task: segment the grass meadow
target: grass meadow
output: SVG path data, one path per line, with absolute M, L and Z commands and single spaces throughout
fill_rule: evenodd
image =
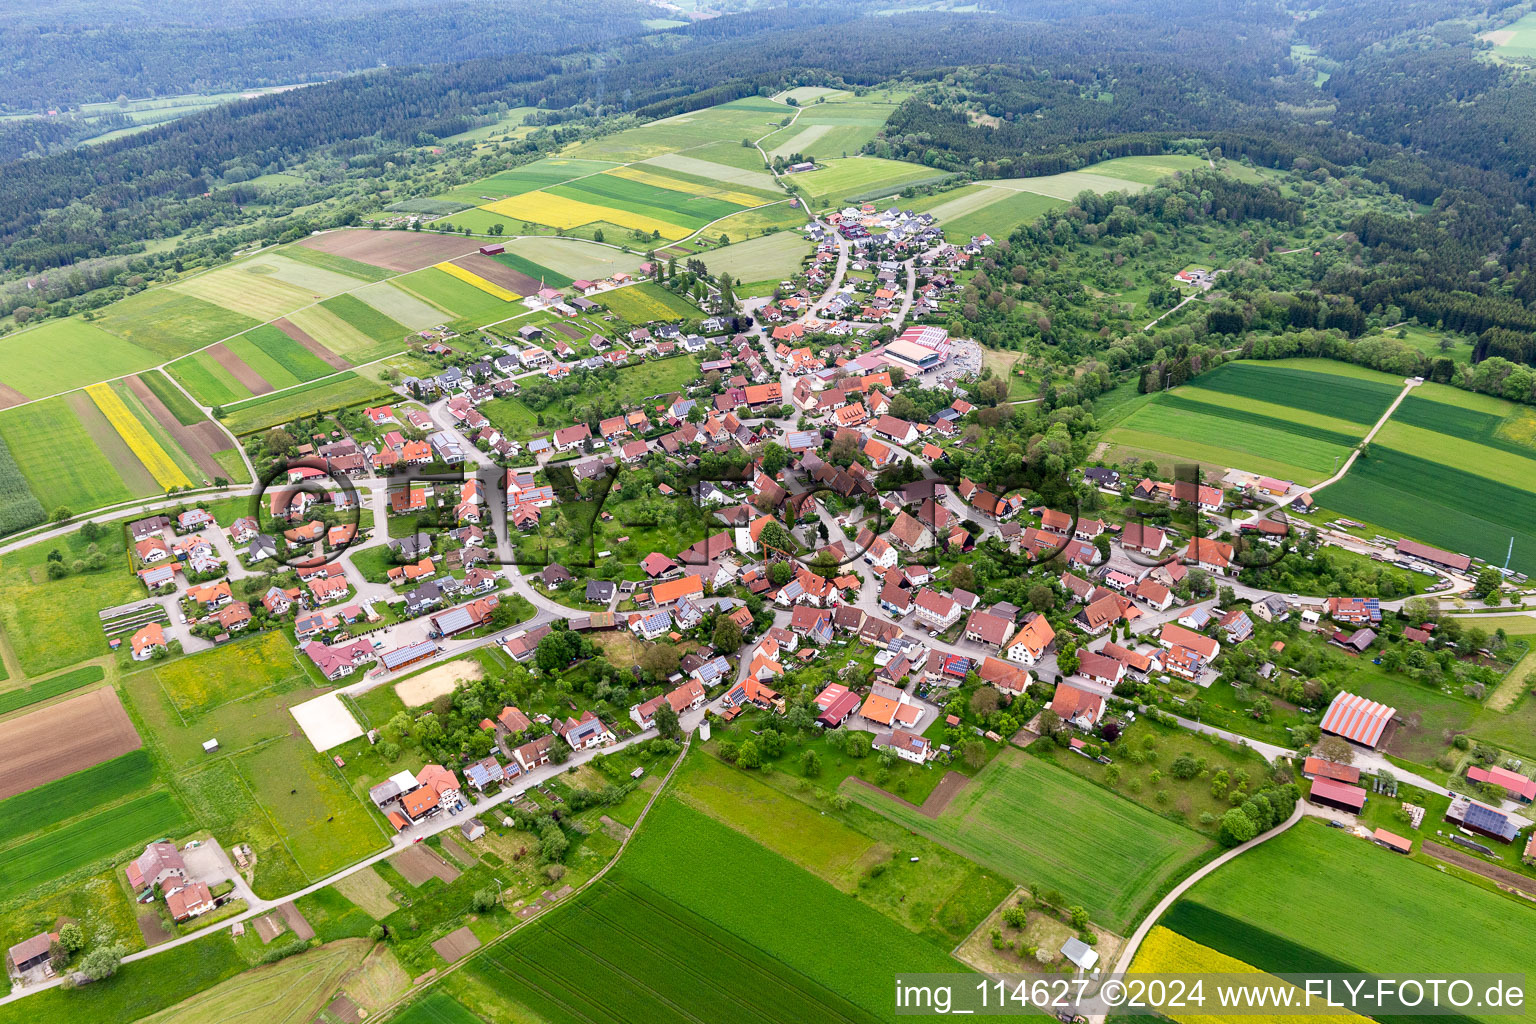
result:
M 57 547 L 68 562 L 86 555 L 88 544 L 76 533 L 57 540 L 35 544 L 0 557 L 0 623 L 23 671 L 32 679 L 109 654 L 97 611 L 143 597 L 144 590 L 136 578 L 123 571 L 126 544 L 123 533 L 113 530 L 97 541 L 99 550 L 108 556 L 109 569 L 71 575 L 54 581 L 47 578 L 46 567 L 47 553 Z
M 181 715 L 196 717 L 227 704 L 307 679 L 284 633 L 274 630 L 234 641 L 210 651 L 161 663 L 148 669 Z
M 42 398 L 108 377 L 135 372 L 159 361 L 156 354 L 79 318 L 48 320 L 36 327 L 14 333 L 0 340 L 0 381 L 33 399 Z M 39 352 L 49 353 L 48 359 L 36 358 Z
M 658 320 L 671 320 L 700 317 L 703 313 L 693 303 L 651 282 L 647 282 L 616 289 L 603 293 L 595 299 L 616 315 L 633 324 L 642 324 Z
M 935 820 L 865 789 L 849 789 L 855 799 L 913 830 L 962 853 L 1018 884 L 1058 889 L 1073 903 L 1084 905 L 1098 923 L 1115 931 L 1123 930 L 1146 901 L 1209 847 L 1203 836 L 1111 794 L 1074 775 L 1021 752 L 1004 751 Z
M 61 695 L 102 680 L 105 672 L 99 665 L 91 665 L 69 671 L 27 686 L 0 692 L 0 714 L 5 714 Z
M 522 311 L 522 307 L 493 296 L 434 267 L 430 267 L 394 280 L 395 285 L 432 304 L 451 311 L 457 318 L 484 324 L 504 319 Z
M 78 415 L 70 398 L 81 399 L 89 406 L 89 399 L 79 395 L 51 398 L 0 412 L 0 433 L 15 462 L 44 509 L 50 513 L 59 506 L 81 511 L 159 492 L 151 478 L 126 480 Z M 117 437 L 103 417 L 98 425 L 103 440 Z M 142 467 L 132 459 L 123 469 L 136 471 Z
M 893 195 L 908 184 L 944 177 L 942 173 L 922 165 L 868 156 L 826 158 L 818 169 L 791 175 L 787 180 L 805 193 L 817 205 L 834 205 L 873 193 Z
M 735 281 L 748 283 L 783 280 L 799 270 L 811 246 L 797 231 L 782 231 L 777 233 L 731 244 L 704 254 L 701 258 L 713 273 L 729 273 Z
M 138 293 L 106 307 L 97 323 L 105 330 L 164 359 L 169 359 L 242 332 L 259 324 L 255 318 L 169 288 L 158 288 Z M 100 379 L 102 373 L 93 367 L 91 379 Z

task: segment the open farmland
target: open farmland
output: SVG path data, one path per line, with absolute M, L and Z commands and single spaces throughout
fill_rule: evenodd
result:
M 1527 13 L 1516 21 L 1499 29 L 1483 33 L 1480 38 L 1492 44 L 1494 54 L 1498 59 L 1525 66 L 1536 62 L 1536 13 Z
M 86 556 L 89 544 L 76 533 L 56 541 L 37 543 L 0 557 L 0 623 L 23 671 L 29 678 L 42 678 L 52 672 L 108 654 L 97 610 L 143 597 L 144 590 L 135 576 L 110 568 L 104 571 L 72 574 L 61 579 L 49 579 L 46 569 L 47 554 L 57 547 L 68 561 Z M 96 542 L 112 566 L 121 566 L 126 555 L 125 535 L 114 528 Z
M 523 307 L 486 292 L 434 266 L 395 280 L 394 285 L 431 304 L 450 311 L 453 315 L 452 319 L 460 319 L 486 324 L 510 317 L 524 311 Z
M 1358 459 L 1344 479 L 1319 492 L 1319 500 L 1332 510 L 1402 532 L 1436 546 L 1473 554 L 1501 565 L 1514 539 L 1513 569 L 1529 573 L 1536 572 L 1536 493 L 1374 444 L 1368 458 Z
M 97 323 L 102 328 L 164 359 L 169 359 L 242 332 L 259 324 L 257 319 L 170 288 L 158 288 L 141 292 L 107 306 Z M 150 360 L 134 369 L 141 369 L 160 360 Z M 92 379 L 101 379 L 101 372 L 92 373 Z
M 613 166 L 613 162 L 559 158 L 549 158 L 497 173 L 489 177 L 458 186 L 443 194 L 443 198 L 452 199 L 474 206 L 560 184 L 573 179 L 600 172 Z
M 42 398 L 110 376 L 136 372 L 160 361 L 156 354 L 77 318 L 48 320 L 39 326 L 16 332 L 0 339 L 0 409 L 27 399 Z M 49 352 L 50 359 L 37 359 L 37 352 Z
M 299 1024 L 312 1020 L 329 1020 L 319 1015 L 344 977 L 362 962 L 371 945 L 363 939 L 342 939 L 268 965 L 255 967 L 167 1009 L 152 1017 L 152 1024 L 198 1024 L 214 1020 L 225 1024 Z
M 155 773 L 147 752 L 140 749 L 0 801 L 0 837 L 15 837 L 47 829 L 71 818 L 154 786 Z
M 1382 374 L 1371 373 L 1370 377 L 1285 365 L 1291 361 L 1227 363 L 1199 377 L 1196 382 L 1200 388 L 1273 403 L 1369 426 L 1375 423 L 1391 404 L 1402 386 L 1401 380 Z M 1311 361 L 1319 368 L 1340 364 Z
M 98 664 L 75 669 L 24 687 L 0 691 L 0 714 L 6 714 L 24 707 L 47 700 L 103 679 L 104 671 Z
M 124 501 L 136 496 L 158 492 L 151 481 L 137 481 L 138 489 L 131 488 L 76 415 L 69 397 L 78 397 L 93 409 L 83 395 L 49 399 L 0 412 L 0 436 L 34 495 L 48 513 L 61 505 L 76 511 Z M 70 452 L 67 462 L 58 458 L 60 451 Z
M 567 151 L 567 156 L 618 162 L 652 161 L 666 154 L 682 153 L 696 158 L 738 166 L 746 161 L 716 154 L 714 149 L 737 150 L 750 158 L 750 168 L 762 169 L 762 160 L 755 150 L 741 147 L 741 138 L 757 138 L 770 132 L 795 113 L 792 108 L 762 97 L 750 97 L 657 120 L 634 128 L 587 141 Z M 694 171 L 707 176 L 708 171 Z
M 934 819 L 862 787 L 849 788 L 849 795 L 872 809 L 971 858 L 1019 884 L 1041 884 L 1061 890 L 1069 900 L 1087 907 L 1095 921 L 1115 931 L 1126 927 L 1143 903 L 1210 846 L 1203 837 L 1023 752 L 1004 751 Z
M 467 254 L 476 250 L 477 244 L 465 239 L 431 233 L 358 229 L 342 229 L 311 236 L 300 241 L 299 246 L 400 273 L 424 269 L 444 260 Z
M 797 232 L 780 232 L 732 244 L 709 252 L 700 257 L 712 273 L 729 273 L 735 281 L 747 283 L 782 280 L 799 271 L 810 247 L 806 239 Z
M 114 689 L 106 687 L 0 723 L 0 799 L 21 793 L 137 749 L 143 744 Z
M 1193 937 L 1263 969 L 1342 970 L 1420 976 L 1467 969 L 1466 964 L 1486 972 L 1522 972 L 1536 959 L 1536 929 L 1510 926 L 1511 903 L 1503 897 L 1306 818 L 1292 828 L 1204 878 L 1183 898 L 1347 967 L 1296 965 L 1285 946 L 1271 947 L 1263 934 L 1205 932 Z M 1364 943 L 1353 928 L 1318 927 L 1320 913 L 1328 920 L 1369 922 L 1372 941 Z
M 809 196 L 813 204 L 819 206 L 840 205 L 846 201 L 894 195 L 904 187 L 919 181 L 932 182 L 947 177 L 945 173 L 923 165 L 868 156 L 826 159 L 817 169 L 790 175 L 786 180 Z
M 668 291 L 653 283 L 647 282 L 605 292 L 596 299 L 616 315 L 633 324 L 642 324 L 656 320 L 672 320 L 702 316 L 702 312 L 685 298 Z
M 543 236 L 515 239 L 507 243 L 508 254 L 526 261 L 534 267 L 546 268 L 560 277 L 571 279 L 603 280 L 618 272 L 636 273 L 643 258 L 641 254 L 627 253 L 615 248 L 578 239 Z M 509 264 L 532 276 L 539 276 L 526 267 L 519 267 L 515 262 Z M 550 285 L 562 287 L 551 278 Z
M 223 421 L 229 430 L 238 435 L 246 434 L 290 421 L 297 417 L 306 416 L 368 402 L 390 394 L 389 389 L 378 382 L 350 373 L 343 373 L 288 390 L 249 400 L 227 407 Z
M 552 914 L 473 957 L 465 968 L 476 995 L 498 1000 L 497 1017 L 517 1016 L 522 1009 L 549 1020 L 672 1021 L 762 1016 L 772 1020 L 849 1022 L 882 1019 L 889 1013 L 889 975 L 894 970 L 958 971 L 964 969 L 940 950 L 746 838 L 666 797 L 653 808 L 623 860 L 604 880 Z M 815 935 L 836 934 L 860 954 L 868 970 L 848 973 Z M 448 1005 L 439 1003 L 436 1014 L 420 1020 L 457 1020 Z M 735 884 L 743 872 L 757 881 L 752 887 Z M 814 935 L 803 926 L 808 914 L 819 923 Z M 686 856 L 691 869 L 679 873 L 676 858 Z M 734 893 L 728 901 L 719 898 L 725 888 Z
M 0 850 L 0 902 L 7 901 L 45 882 L 166 835 L 179 836 L 191 827 L 184 810 L 170 793 L 160 790 L 142 795 L 120 805 L 106 809 Z

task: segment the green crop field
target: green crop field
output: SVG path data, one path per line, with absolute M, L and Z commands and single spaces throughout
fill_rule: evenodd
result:
M 607 208 L 623 210 L 696 229 L 714 220 L 731 215 L 744 207 L 740 204 L 706 196 L 698 196 L 608 174 L 599 174 L 547 189 L 548 193 Z
M 467 1010 L 450 996 L 440 991 L 434 991 L 409 1006 L 402 1012 L 392 1018 L 395 1024 L 483 1024 L 481 1018 Z
M 584 142 L 570 150 L 570 155 L 588 159 L 627 162 L 647 160 L 683 151 L 713 159 L 712 155 L 695 153 L 694 148 L 716 143 L 727 143 L 738 148 L 742 137 L 755 138 L 768 133 L 795 112 L 790 107 L 761 98 L 747 98 L 650 122 L 642 126 Z M 762 167 L 759 158 L 754 166 Z
M 5 714 L 63 694 L 98 681 L 104 678 L 104 670 L 99 666 L 92 665 L 73 670 L 28 686 L 0 692 L 0 714 Z M 0 827 L 0 834 L 5 830 Z
M 1536 572 L 1536 493 L 1485 477 L 1374 444 L 1367 458 L 1358 459 L 1344 479 L 1320 492 L 1318 500 L 1334 511 L 1380 525 L 1447 549 L 1473 554 L 1502 566 L 1512 538 L 1515 552 L 1510 566 L 1522 572 Z
M 165 359 L 173 358 L 240 333 L 257 325 L 258 321 L 248 316 L 169 288 L 157 288 L 136 294 L 106 307 L 97 323 L 106 330 Z M 92 379 L 101 379 L 98 371 Z
M 444 197 L 454 199 L 477 206 L 483 203 L 538 190 L 590 174 L 596 174 L 614 165 L 608 161 L 549 158 L 508 170 L 474 182 L 458 186 L 444 193 Z
M 1028 192 L 1010 192 L 1006 190 L 988 189 L 990 193 L 1005 192 L 1002 196 L 994 195 L 988 203 L 972 211 L 957 214 L 933 210 L 950 240 L 962 243 L 977 235 L 986 234 L 998 239 L 1005 239 L 1017 228 L 1033 222 L 1047 212 L 1065 205 L 1063 200 Z
M 88 545 L 77 533 L 56 540 L 34 544 L 0 558 L 0 623 L 27 677 L 36 678 L 108 653 L 97 610 L 142 598 L 144 591 L 136 577 L 122 571 L 127 546 L 122 531 L 111 530 L 97 541 L 99 550 L 107 556 L 109 568 L 99 572 L 85 572 L 50 581 L 45 570 L 47 553 L 57 547 L 67 563 L 86 556 Z
M 204 416 L 182 390 L 174 385 L 160 369 L 139 374 L 139 377 L 154 395 L 160 400 L 182 425 L 190 426 L 203 422 Z
M 190 826 L 184 810 L 169 792 L 154 791 L 117 806 L 103 810 L 0 851 L 0 901 L 9 900 L 43 883 L 162 836 L 181 836 Z
M 298 387 L 249 400 L 228 407 L 223 422 L 234 434 L 243 435 L 291 421 L 295 418 L 369 402 L 389 394 L 389 389 L 378 382 L 350 373 L 345 373 Z
M 142 748 L 1 801 L 0 802 L 0 837 L 16 837 L 42 831 L 101 806 L 151 787 L 155 781 L 155 772 L 147 752 Z
M 1324 957 L 1352 965 L 1349 970 L 1424 977 L 1472 969 L 1483 972 L 1523 972 L 1536 960 L 1536 930 L 1516 923 L 1530 912 L 1508 899 L 1324 825 L 1315 819 L 1304 819 L 1295 826 L 1211 874 L 1191 889 L 1183 899 L 1263 930 Z M 1276 955 L 1259 943 L 1248 943 L 1252 954 L 1241 958 L 1259 968 L 1295 967 L 1275 964 Z M 1331 921 L 1364 923 L 1373 941 L 1363 942 L 1359 931 L 1349 927 L 1318 927 L 1320 911 Z
M 602 293 L 596 299 L 616 315 L 631 323 L 644 324 L 652 321 L 699 317 L 703 315 L 699 309 L 686 299 L 650 282 L 646 282 Z
M 160 361 L 154 353 L 122 339 L 78 318 L 48 320 L 40 325 L 0 338 L 0 381 L 31 398 L 41 398 L 110 377 L 134 372 Z M 48 352 L 48 359 L 36 358 L 39 352 Z
M 296 724 L 286 708 L 314 695 L 307 691 L 276 694 L 266 693 L 217 706 L 190 723 L 177 710 L 151 671 L 142 671 L 127 676 L 121 683 L 121 693 L 146 744 L 158 750 L 163 763 L 179 770 L 207 760 L 202 744 L 210 738 L 218 738 L 221 751 L 235 753 L 296 732 Z
M 278 741 L 233 755 L 231 759 L 278 831 L 302 871 L 314 882 L 378 850 L 389 842 L 379 822 L 365 808 L 327 756 L 315 752 L 303 736 L 286 735 Z
M 737 282 L 779 281 L 800 270 L 805 257 L 810 252 L 810 244 L 799 232 L 785 231 L 732 244 L 705 254 L 701 257 L 712 273 L 729 273 Z
M 312 302 L 321 297 L 310 290 L 280 279 L 269 264 L 252 261 L 195 275 L 171 285 L 174 290 L 227 310 L 250 317 L 257 321 L 268 321 Z M 323 274 L 340 282 L 343 289 L 356 283 L 349 278 L 295 263 L 299 269 L 310 269 L 317 275 Z
M 252 393 L 206 351 L 200 351 L 169 364 L 165 371 L 199 400 L 211 407 L 226 406 L 251 397 Z
M 1281 404 L 1199 387 L 1198 382 L 1181 386 L 1168 394 L 1170 398 L 1176 396 L 1182 402 L 1194 402 L 1206 407 L 1214 406 L 1236 411 L 1242 417 L 1260 417 L 1253 422 L 1267 422 L 1277 428 L 1352 446 L 1367 432 L 1369 426 L 1357 422 Z M 1206 410 L 1217 415 L 1224 415 L 1211 408 Z M 1147 401 L 1155 400 L 1158 396 L 1153 395 Z
M 404 326 L 370 305 L 349 294 L 344 294 L 325 300 L 321 305 L 376 342 L 399 346 L 409 331 Z
M 846 1022 L 883 1019 L 891 1013 L 890 978 L 897 971 L 964 971 L 964 967 L 935 946 L 727 827 L 666 797 L 651 810 L 622 860 L 604 880 L 552 914 L 473 958 L 465 969 L 472 979 L 504 1000 L 548 1020 L 582 1019 L 592 1021 L 751 1019 Z M 844 958 L 826 955 L 825 935 L 837 935 L 840 947 L 859 950 L 860 970 L 848 971 Z
M 1493 53 L 1499 59 L 1528 67 L 1536 58 L 1536 13 L 1526 13 L 1516 21 L 1499 29 L 1483 33 L 1480 38 L 1493 43 Z
M 762 189 L 766 192 L 777 193 L 781 191 L 772 175 L 765 169 L 762 159 L 755 148 L 741 146 L 737 143 L 718 143 L 684 153 L 661 154 L 638 166 L 644 169 L 652 168 L 698 176 L 707 180 Z
M 522 304 L 508 302 L 434 267 L 429 268 L 395 279 L 393 283 L 424 300 L 452 312 L 456 317 L 484 324 L 507 318 L 524 311 Z
M 506 252 L 493 257 L 499 262 L 537 281 L 543 282 L 547 287 L 562 288 L 568 287 L 574 279 L 513 252 Z
M 173 660 L 148 669 L 179 713 L 188 718 L 198 717 L 218 707 L 292 683 L 308 681 L 284 633 L 271 631 L 230 643 L 210 651 Z
M 1269 363 L 1235 362 L 1223 365 L 1197 378 L 1196 383 L 1202 389 L 1264 401 L 1366 425 L 1374 424 L 1387 409 L 1401 389 L 1401 383 L 1391 384 L 1385 374 L 1366 379 L 1341 373 L 1325 373 Z
M 867 156 L 855 156 L 844 159 L 840 157 L 824 160 L 825 166 L 814 170 L 791 175 L 786 179 L 819 203 L 839 204 L 843 201 L 875 192 L 893 195 L 906 185 L 918 181 L 930 180 L 944 176 L 933 168 L 922 165 Z
M 1133 431 L 1161 435 L 1169 440 L 1169 451 L 1177 452 L 1182 441 L 1234 450 L 1274 461 L 1283 461 L 1327 476 L 1333 472 L 1336 458 L 1341 462 L 1364 431 L 1351 436 L 1223 406 L 1209 405 L 1184 398 L 1177 392 L 1157 395 L 1106 436 L 1112 442 L 1121 431 Z
M 284 376 L 291 377 L 294 382 L 308 381 L 335 372 L 331 366 L 277 328 L 270 325 L 263 325 L 228 343 L 240 357 L 270 381 L 276 383 L 263 367 L 253 361 L 252 348 L 270 364 L 276 364 Z
M 543 236 L 515 239 L 507 243 L 507 252 L 570 279 L 603 280 L 618 272 L 636 273 L 644 258 L 642 254 L 626 253 L 618 249 L 579 239 Z
M 1482 444 L 1436 429 L 1426 429 L 1401 422 L 1394 416 L 1373 439 L 1372 448 L 1380 447 L 1414 455 L 1427 461 L 1469 472 L 1524 491 L 1536 492 L 1536 451 L 1506 442 L 1497 446 Z
M 88 407 L 91 400 L 78 393 L 70 396 L 51 398 L 0 412 L 0 435 L 34 494 L 47 512 L 63 506 L 78 512 L 126 500 L 141 494 L 154 493 L 154 487 L 134 487 L 125 479 L 78 416 L 73 402 L 83 401 Z
M 399 323 L 411 330 L 418 330 L 442 324 L 452 318 L 450 314 L 387 282 L 383 282 L 362 288 L 350 294 L 355 298 L 372 307 L 390 319 Z
M 1147 900 L 1189 867 L 1210 845 L 1205 838 L 1067 772 L 1018 751 L 1004 751 L 934 819 L 859 786 L 847 792 L 864 805 L 979 862 L 1019 884 L 1039 884 L 1061 890 L 1071 902 L 1086 906 L 1096 921 L 1113 930 L 1123 930 Z

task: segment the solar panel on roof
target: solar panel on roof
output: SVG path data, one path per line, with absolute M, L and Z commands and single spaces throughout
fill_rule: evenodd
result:
M 1480 804 L 1471 803 L 1465 813 L 1463 820 L 1465 826 L 1497 835 L 1504 835 L 1515 832 L 1506 816 L 1501 812 Z

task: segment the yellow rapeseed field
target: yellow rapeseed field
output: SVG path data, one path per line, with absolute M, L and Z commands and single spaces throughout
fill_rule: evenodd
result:
M 442 262 L 435 265 L 437 269 L 441 270 L 467 283 L 480 290 L 506 301 L 515 301 L 523 297 L 474 273 L 449 262 Z
M 608 170 L 606 174 L 669 190 L 697 196 L 706 196 L 745 207 L 754 207 L 773 201 L 742 192 L 672 178 L 633 166 L 627 165 Z
M 1253 974 L 1262 976 L 1266 973 L 1244 962 L 1186 938 L 1162 926 L 1155 926 L 1147 936 L 1138 950 L 1128 974 Z M 1279 1018 L 1291 1024 L 1356 1024 L 1366 1019 L 1343 1010 L 1327 1014 L 1289 1015 Z M 1213 1013 L 1179 1012 L 1164 1010 L 1163 1015 L 1182 1024 L 1231 1024 L 1233 1016 Z M 1215 994 L 1208 985 L 1203 995 L 1206 1007 L 1213 1007 Z M 1278 988 L 1286 984 L 1272 977 L 1269 983 Z
M 692 232 L 688 229 L 628 211 L 595 205 L 540 191 L 536 191 L 486 204 L 480 207 L 494 213 L 551 227 L 568 229 L 602 220 L 626 228 L 659 232 L 662 237 L 673 240 L 685 237 Z
M 162 487 L 188 486 L 192 483 L 108 384 L 96 384 L 85 388 L 86 392 L 149 472 Z

